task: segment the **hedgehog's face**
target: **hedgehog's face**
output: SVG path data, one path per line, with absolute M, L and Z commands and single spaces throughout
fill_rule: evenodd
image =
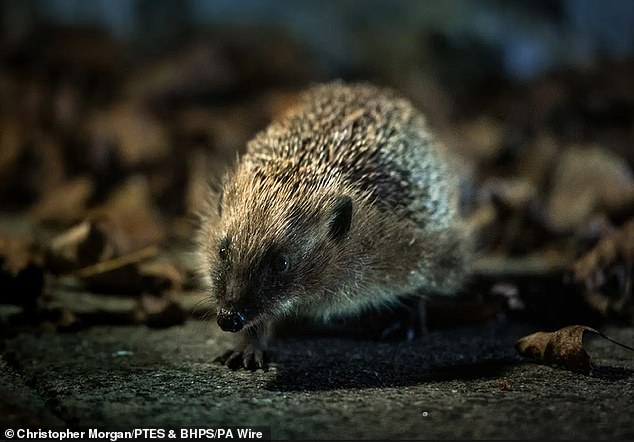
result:
M 224 331 L 236 332 L 249 325 L 254 325 L 272 315 L 278 306 L 291 303 L 290 298 L 296 283 L 297 275 L 296 252 L 283 244 L 269 246 L 252 257 L 246 257 L 240 248 L 241 242 L 238 238 L 229 234 L 220 239 L 217 252 L 218 256 L 217 265 L 212 273 L 213 283 L 213 291 L 218 307 L 218 323 Z
M 336 265 L 333 261 L 332 251 L 334 246 L 342 246 L 350 229 L 352 214 L 352 200 L 346 196 L 337 199 L 329 204 L 319 213 L 298 215 L 297 211 L 287 210 L 282 216 L 278 214 L 244 212 L 249 219 L 227 216 L 222 231 L 209 251 L 213 255 L 211 261 L 212 294 L 218 308 L 218 324 L 225 331 L 236 332 L 242 329 L 259 325 L 294 312 L 308 303 L 315 302 L 324 285 L 324 268 Z

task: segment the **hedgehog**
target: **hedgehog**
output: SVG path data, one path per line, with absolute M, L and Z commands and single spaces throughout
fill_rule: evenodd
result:
M 217 310 L 217 322 L 221 330 L 238 334 L 236 346 L 216 359 L 231 368 L 266 369 L 266 349 L 275 324 L 289 316 L 302 316 L 327 321 L 396 303 L 405 298 L 435 294 L 454 295 L 465 280 L 470 248 L 459 214 L 459 181 L 446 147 L 431 135 L 423 115 L 406 99 L 393 90 L 366 83 L 349 84 L 340 81 L 310 86 L 294 106 L 254 137 L 233 168 L 226 173 L 216 191 L 210 188 L 208 200 L 201 215 L 197 249 L 203 278 Z

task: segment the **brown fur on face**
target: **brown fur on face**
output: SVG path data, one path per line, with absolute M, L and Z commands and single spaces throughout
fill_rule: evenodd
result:
M 457 182 L 450 172 L 441 147 L 431 138 L 420 115 L 408 102 L 390 92 L 367 85 L 346 85 L 334 83 L 310 89 L 299 106 L 259 135 L 249 144 L 248 152 L 225 178 L 221 193 L 211 201 L 203 215 L 199 237 L 202 270 L 219 310 L 241 311 L 249 325 L 270 322 L 283 315 L 299 312 L 326 318 L 336 314 L 356 312 L 365 307 L 382 305 L 419 289 L 450 293 L 461 284 L 468 242 L 461 236 L 457 211 Z

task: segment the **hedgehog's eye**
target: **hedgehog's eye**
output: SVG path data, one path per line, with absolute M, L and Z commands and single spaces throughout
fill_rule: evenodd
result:
M 221 241 L 218 252 L 219 256 L 219 257 L 222 261 L 226 261 L 228 257 L 228 241 L 225 239 Z
M 290 267 L 290 262 L 288 257 L 284 255 L 280 254 L 276 255 L 275 255 L 272 262 L 272 266 L 273 270 L 277 273 L 285 273 Z

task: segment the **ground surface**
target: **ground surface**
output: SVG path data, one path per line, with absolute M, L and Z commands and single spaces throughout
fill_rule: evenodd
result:
M 275 363 L 268 372 L 232 372 L 211 362 L 212 356 L 227 344 L 224 336 L 210 323 L 191 321 L 185 325 L 157 331 L 143 327 L 98 327 L 77 333 L 33 335 L 24 334 L 7 341 L 0 369 L 3 380 L 0 389 L 4 426 L 26 424 L 43 427 L 59 425 L 105 428 L 221 426 L 234 425 L 270 426 L 274 438 L 634 438 L 634 356 L 606 341 L 593 340 L 586 345 L 598 368 L 591 377 L 521 361 L 512 348 L 516 339 L 533 330 L 528 326 L 494 322 L 480 327 L 438 331 L 411 342 L 384 342 L 330 337 L 280 340 L 274 348 Z M 634 343 L 634 329 L 612 329 L 606 331 L 624 342 Z

